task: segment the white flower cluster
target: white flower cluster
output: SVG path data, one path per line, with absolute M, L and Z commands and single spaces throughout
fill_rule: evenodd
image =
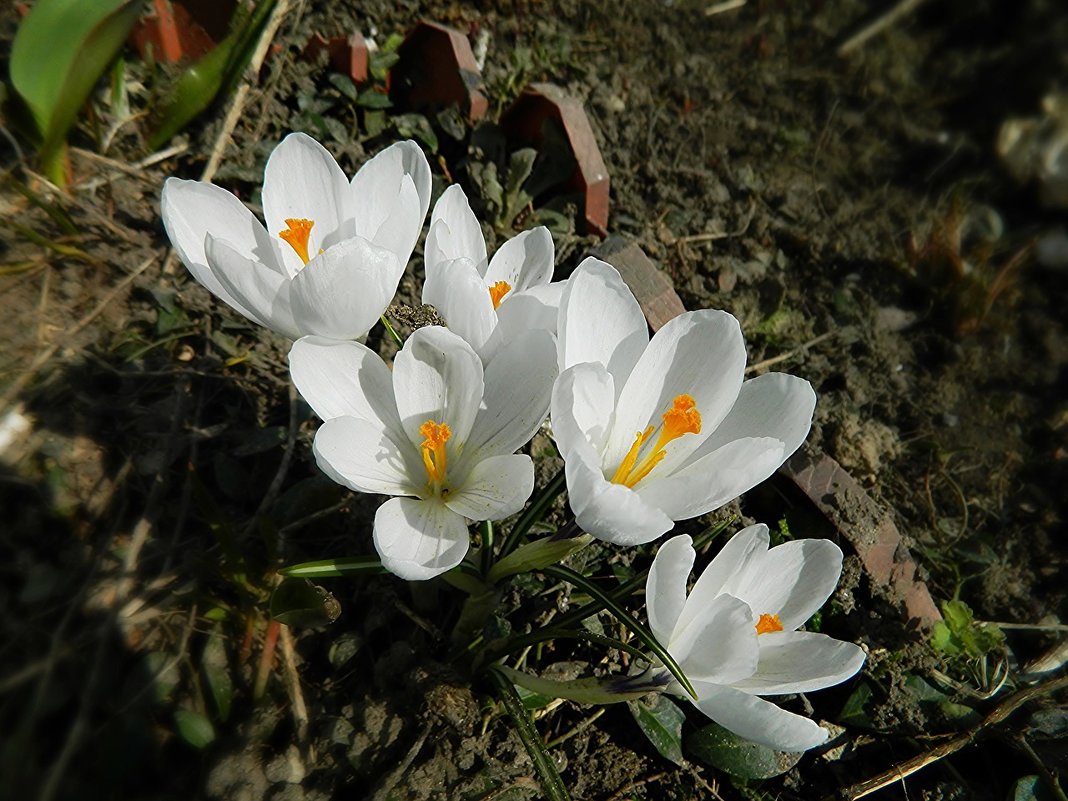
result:
M 434 306 L 446 325 L 421 328 L 407 338 L 391 367 L 361 341 L 392 301 L 430 206 L 431 170 L 417 144 L 398 142 L 371 159 L 349 182 L 328 151 L 305 134 L 291 134 L 268 159 L 262 191 L 265 226 L 231 193 L 210 184 L 169 178 L 161 196 L 164 226 L 183 262 L 197 281 L 247 318 L 295 340 L 290 353 L 291 379 L 322 422 L 313 448 L 320 468 L 335 481 L 357 491 L 392 496 L 377 509 L 373 541 L 385 567 L 406 580 L 428 579 L 456 567 L 469 551 L 468 521 L 499 520 L 521 511 L 534 489 L 534 465 L 521 449 L 551 413 L 552 434 L 565 464 L 569 502 L 579 528 L 604 541 L 628 546 L 654 541 L 680 521 L 715 510 L 768 477 L 801 445 L 810 427 L 816 396 L 807 381 L 777 372 L 743 381 L 746 353 L 738 321 L 725 311 L 702 310 L 681 314 L 652 336 L 635 298 L 613 266 L 590 257 L 564 282 L 552 282 L 555 246 L 544 226 L 521 233 L 489 256 L 480 226 L 459 186 L 448 187 L 435 205 L 425 244 L 423 302 Z M 833 590 L 841 569 L 841 552 L 829 541 L 801 540 L 768 550 L 767 528 L 757 525 L 732 539 L 686 597 L 686 581 L 695 556 L 688 537 L 676 537 L 661 547 L 649 577 L 648 607 L 652 630 L 699 689 L 701 710 L 746 738 L 785 748 L 806 749 L 823 740 L 817 725 L 763 701 L 757 696 L 827 687 L 855 673 L 864 657 L 856 646 L 796 630 Z

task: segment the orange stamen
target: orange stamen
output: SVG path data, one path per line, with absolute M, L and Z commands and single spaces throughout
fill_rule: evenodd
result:
M 288 243 L 301 259 L 305 265 L 309 260 L 308 250 L 310 233 L 314 223 L 309 219 L 285 219 L 288 229 L 279 232 L 278 236 Z
M 650 438 L 655 429 L 651 426 L 637 435 L 633 445 L 611 479 L 612 483 L 633 487 L 644 478 L 665 458 L 667 444 L 687 433 L 701 433 L 701 416 L 691 395 L 681 394 L 673 399 L 672 407 L 662 415 L 663 424 L 658 428 L 660 432 L 653 447 L 639 463 L 638 458 L 643 447 Z
M 504 281 L 499 281 L 489 287 L 489 292 L 493 307 L 496 311 L 506 294 L 511 291 L 512 286 Z
M 755 627 L 758 635 L 782 631 L 784 627 L 778 614 L 765 614 L 760 615 L 759 619 Z
M 428 420 L 420 426 L 419 433 L 425 438 L 421 446 L 423 463 L 430 481 L 439 486 L 444 482 L 447 468 L 446 444 L 451 436 L 451 430 L 446 423 L 438 423 L 432 420 Z

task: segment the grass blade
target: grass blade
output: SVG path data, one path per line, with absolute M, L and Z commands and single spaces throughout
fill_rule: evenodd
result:
M 583 576 L 568 568 L 557 565 L 543 569 L 545 574 L 568 582 L 587 593 L 597 601 L 636 637 L 659 659 L 691 697 L 696 700 L 697 694 L 681 669 L 665 648 L 659 643 L 648 629 L 636 620 L 609 594 L 603 591 Z
M 532 759 L 546 796 L 551 801 L 570 801 L 570 795 L 557 770 L 555 764 L 512 682 L 505 674 L 495 667 L 491 667 L 488 673 L 496 688 L 498 697 L 502 702 L 507 713 L 512 720 L 520 737 Z
M 279 569 L 279 574 L 287 577 L 316 578 L 335 577 L 351 575 L 382 574 L 388 572 L 382 565 L 380 559 L 376 556 L 354 557 L 313 561 L 290 566 Z

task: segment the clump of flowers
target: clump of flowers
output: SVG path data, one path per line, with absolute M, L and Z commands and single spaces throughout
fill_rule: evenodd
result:
M 651 337 L 639 305 L 618 272 L 606 262 L 586 258 L 565 281 L 553 282 L 554 246 L 546 228 L 524 231 L 489 255 L 479 222 L 459 186 L 448 187 L 435 204 L 425 244 L 423 298 L 445 323 L 412 332 L 390 364 L 361 341 L 391 303 L 430 208 L 430 167 L 414 142 L 400 142 L 369 160 L 349 182 L 331 156 L 309 136 L 293 133 L 278 146 L 267 163 L 263 189 L 264 225 L 222 187 L 170 178 L 162 194 L 163 222 L 182 261 L 196 280 L 245 317 L 294 340 L 289 356 L 291 379 L 322 422 L 314 438 L 314 458 L 326 476 L 356 492 L 388 496 L 375 513 L 372 538 L 379 567 L 409 581 L 443 576 L 467 595 L 455 638 L 473 673 L 491 677 L 508 699 L 516 684 L 544 694 L 604 704 L 658 691 L 688 698 L 703 713 L 739 736 L 777 749 L 799 751 L 820 745 L 828 734 L 814 722 L 763 699 L 830 687 L 856 674 L 865 657 L 858 646 L 800 629 L 835 590 L 843 553 L 827 540 L 795 540 L 770 549 L 767 526 L 750 526 L 728 541 L 687 593 L 696 553 L 689 535 L 675 536 L 660 547 L 646 577 L 647 628 L 620 605 L 620 600 L 561 562 L 596 539 L 623 548 L 654 542 L 681 521 L 716 510 L 771 475 L 804 442 L 817 398 L 807 380 L 775 372 L 744 381 L 746 354 L 739 322 L 728 312 L 704 309 L 681 314 Z M 630 675 L 558 684 L 512 668 L 503 659 L 532 643 L 575 633 L 564 626 L 486 642 L 480 632 L 498 599 L 497 587 L 510 576 L 532 570 L 569 582 L 595 598 L 586 616 L 607 608 L 643 647 Z M 522 450 L 547 419 L 564 468 L 561 475 L 536 492 L 534 462 Z M 532 539 L 531 529 L 565 485 L 571 517 L 554 535 Z M 504 538 L 495 537 L 492 523 L 523 512 Z M 599 641 L 635 653 L 635 645 L 601 636 Z M 480 523 L 477 549 L 473 549 L 469 523 Z

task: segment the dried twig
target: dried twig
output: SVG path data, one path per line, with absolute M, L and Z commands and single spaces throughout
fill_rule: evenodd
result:
M 820 335 L 797 347 L 780 355 L 749 365 L 744 372 L 748 374 L 764 370 L 779 363 L 789 360 L 805 352 L 810 348 L 834 336 L 836 332 L 832 331 Z
M 900 0 L 897 4 L 852 36 L 837 49 L 838 56 L 847 56 L 870 39 L 895 24 L 898 20 L 914 10 L 921 4 L 924 0 Z
M 978 724 L 944 742 L 927 752 L 912 758 L 875 777 L 843 789 L 840 794 L 841 798 L 855 801 L 909 776 L 916 772 L 957 752 L 974 742 L 991 729 L 1004 721 L 1024 704 L 1036 698 L 1068 687 L 1068 676 L 1057 676 L 1014 693 L 999 704 Z
M 704 12 L 706 16 L 712 16 L 731 11 L 742 7 L 746 4 L 747 0 L 724 0 L 706 8 Z

